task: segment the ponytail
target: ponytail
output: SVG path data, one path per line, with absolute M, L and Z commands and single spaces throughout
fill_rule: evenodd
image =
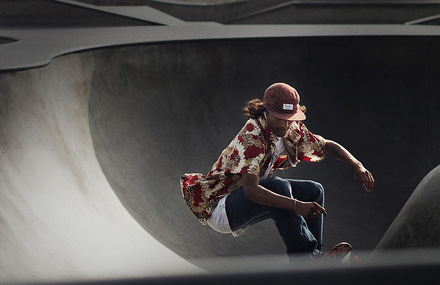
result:
M 262 115 L 263 113 L 266 109 L 263 105 L 263 102 L 261 101 L 262 100 L 257 98 L 251 100 L 246 103 L 245 107 L 243 107 L 242 111 L 242 115 L 246 117 L 252 118 L 254 119 Z

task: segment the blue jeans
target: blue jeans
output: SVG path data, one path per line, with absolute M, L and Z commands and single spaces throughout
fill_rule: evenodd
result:
M 242 187 L 228 195 L 226 202 L 226 211 L 230 226 L 233 231 L 253 225 L 269 218 L 273 219 L 278 230 L 286 246 L 287 254 L 306 253 L 314 253 L 321 252 L 322 243 L 323 218 L 321 214 L 318 218 L 311 219 L 305 218 L 293 211 L 262 205 L 247 199 L 244 194 Z M 285 179 L 277 177 L 274 177 L 260 181 L 260 185 L 278 194 L 307 202 L 316 202 L 324 207 L 324 190 L 321 184 L 308 180 Z

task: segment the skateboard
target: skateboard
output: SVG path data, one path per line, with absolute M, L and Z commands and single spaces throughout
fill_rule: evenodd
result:
M 320 261 L 319 263 L 324 264 L 348 264 L 359 263 L 362 261 L 355 255 L 352 256 L 352 252 L 353 248 L 348 242 L 341 242 L 336 245 L 328 252 L 321 256 Z

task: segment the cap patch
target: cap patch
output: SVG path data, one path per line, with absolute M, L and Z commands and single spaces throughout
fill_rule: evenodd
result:
M 293 104 L 283 104 L 283 110 L 293 110 Z

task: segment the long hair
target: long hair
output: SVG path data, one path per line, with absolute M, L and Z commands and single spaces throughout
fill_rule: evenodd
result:
M 242 109 L 242 115 L 246 117 L 254 119 L 257 118 L 263 114 L 266 109 L 263 105 L 263 101 L 261 99 L 255 98 L 246 103 L 245 105 Z M 306 108 L 304 105 L 300 105 L 302 106 L 299 106 L 301 111 L 304 113 L 306 112 Z
M 242 115 L 246 117 L 255 119 L 256 118 L 262 115 L 266 109 L 263 105 L 263 103 L 261 99 L 255 98 L 246 103 L 244 107 L 242 109 Z

